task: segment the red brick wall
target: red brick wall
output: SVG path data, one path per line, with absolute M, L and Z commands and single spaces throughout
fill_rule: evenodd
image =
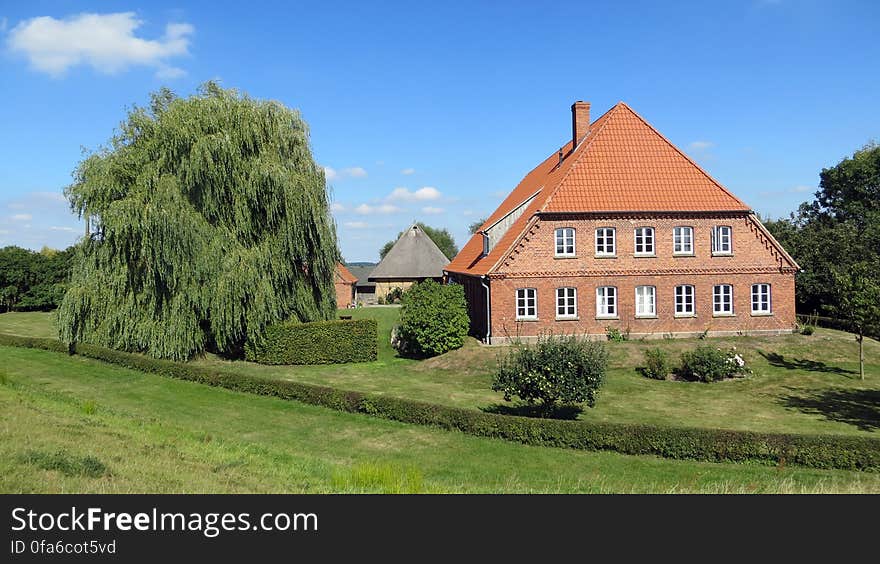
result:
M 337 308 L 346 308 L 353 300 L 353 291 L 354 285 L 342 282 L 338 280 L 335 283 L 336 298 Z
M 795 323 L 793 267 L 764 236 L 750 217 L 691 217 L 591 219 L 542 219 L 536 222 L 511 255 L 492 276 L 492 337 L 538 335 L 542 332 L 603 334 L 608 326 L 630 329 L 633 334 L 663 335 L 669 333 L 784 331 L 792 329 Z M 596 319 L 596 290 L 597 286 L 616 286 L 618 290 L 618 320 Z M 578 320 L 556 320 L 555 291 L 558 287 L 577 287 Z M 516 288 L 537 288 L 538 320 L 516 322 Z M 656 286 L 657 319 L 635 318 L 635 287 L 640 285 Z M 734 288 L 734 317 L 717 317 L 712 313 L 712 291 L 715 284 L 731 284 Z M 674 287 L 683 284 L 695 285 L 696 317 L 674 317 Z M 595 258 L 594 235 L 597 227 L 616 227 L 617 258 Z M 576 231 L 576 258 L 555 258 L 554 230 L 558 227 L 574 227 Z M 772 315 L 751 315 L 751 285 L 755 283 L 771 283 Z M 714 225 L 732 226 L 733 256 L 711 256 L 711 230 Z M 655 227 L 655 258 L 634 257 L 634 228 L 643 226 Z M 675 226 L 694 227 L 694 256 L 673 256 L 672 232 Z

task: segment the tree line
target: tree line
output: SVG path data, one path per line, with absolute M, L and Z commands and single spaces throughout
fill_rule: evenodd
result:
M 74 246 L 61 251 L 45 247 L 39 252 L 15 246 L 0 247 L 0 312 L 15 311 L 45 311 L 57 308 L 64 296 L 70 276 Z

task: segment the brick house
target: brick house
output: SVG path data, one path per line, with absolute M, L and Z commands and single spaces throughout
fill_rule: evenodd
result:
M 492 344 L 516 337 L 535 337 L 543 333 L 604 335 L 610 326 L 637 336 L 675 336 L 780 333 L 791 332 L 795 324 L 794 278 L 799 266 L 763 226 L 754 212 L 621 101 L 591 124 L 589 102 L 576 102 L 572 107 L 572 139 L 529 172 L 445 269 L 447 279 L 464 285 L 473 334 Z
M 335 287 L 337 308 L 346 308 L 355 302 L 356 298 L 356 291 L 355 286 L 358 280 L 342 263 L 337 263 L 335 273 Z

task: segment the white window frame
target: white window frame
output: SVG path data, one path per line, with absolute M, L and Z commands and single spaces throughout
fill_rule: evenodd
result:
M 734 305 L 733 286 L 729 284 L 721 284 L 713 286 L 712 301 L 713 315 L 718 316 L 733 316 L 735 312 L 734 309 Z M 722 307 L 726 305 L 730 306 L 727 310 Z M 723 291 L 726 287 L 727 292 Z M 721 310 L 718 306 L 722 306 Z
M 576 256 L 575 237 L 575 228 L 571 227 L 562 227 L 556 229 L 554 238 L 555 244 L 555 257 L 572 257 Z M 561 247 L 562 252 L 559 251 Z M 570 246 L 570 251 L 568 250 Z
M 516 288 L 516 302 L 515 304 L 516 320 L 528 320 L 537 319 L 537 288 Z M 524 314 L 520 315 L 520 309 L 526 310 Z M 531 315 L 528 313 L 530 308 L 532 311 Z M 531 300 L 531 306 L 529 303 Z
M 692 285 L 679 285 L 674 288 L 674 315 L 677 317 L 696 317 L 695 300 L 695 287 Z
M 617 287 L 611 286 L 601 286 L 596 288 L 596 317 L 602 319 L 615 319 L 619 318 L 618 309 L 618 296 Z
M 756 283 L 751 286 L 751 311 L 752 315 L 772 315 L 772 291 L 771 284 L 767 283 Z
M 653 227 L 639 227 L 634 229 L 634 254 L 637 256 L 656 256 L 655 237 L 655 231 Z M 638 250 L 640 245 L 642 246 L 642 251 Z
M 732 227 L 728 225 L 719 225 L 713 227 L 712 234 L 712 255 L 729 255 L 733 254 L 732 235 Z
M 556 319 L 578 319 L 577 296 L 577 289 L 573 287 L 561 287 L 556 289 Z M 562 308 L 562 313 L 559 312 Z
M 656 286 L 637 286 L 635 289 L 635 316 L 638 318 L 652 318 L 657 317 L 656 308 Z M 645 295 L 640 297 L 640 293 Z M 646 309 L 647 305 L 651 308 Z
M 616 256 L 616 228 L 612 227 L 600 227 L 595 230 L 595 255 L 598 256 L 611 257 Z M 600 252 L 599 245 L 600 231 L 602 232 L 603 250 Z M 610 231 L 611 251 L 608 251 L 608 234 Z
M 675 226 L 673 229 L 673 255 L 694 255 L 694 229 L 690 226 Z

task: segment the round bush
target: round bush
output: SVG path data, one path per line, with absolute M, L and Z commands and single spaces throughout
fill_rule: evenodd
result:
M 648 377 L 654 379 L 665 380 L 667 376 L 671 373 L 672 367 L 666 352 L 659 348 L 652 348 L 644 351 L 645 365 L 642 372 Z
M 395 330 L 392 344 L 402 356 L 421 358 L 439 355 L 462 346 L 469 330 L 469 322 L 465 297 L 462 286 L 455 284 L 443 285 L 429 279 L 412 286 L 403 294 L 399 325 Z
M 507 356 L 500 360 L 498 372 L 493 383 L 493 390 L 503 392 L 505 401 L 510 401 L 512 396 L 516 396 L 530 404 L 540 400 L 544 409 L 549 412 L 558 404 L 568 405 L 586 402 L 589 407 L 594 406 L 599 387 L 603 384 L 609 355 L 602 343 L 580 340 L 573 336 L 561 337 L 540 337 L 535 345 L 519 345 L 512 349 Z

